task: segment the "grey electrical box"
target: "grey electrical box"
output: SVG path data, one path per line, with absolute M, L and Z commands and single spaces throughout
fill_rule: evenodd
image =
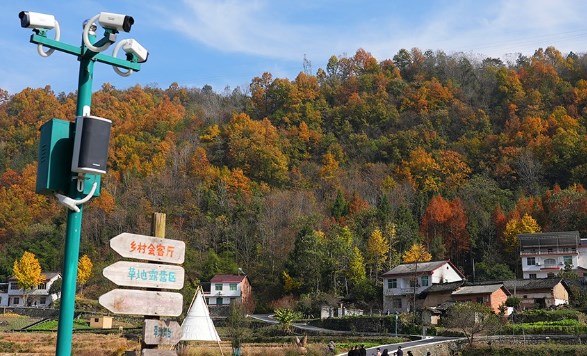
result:
M 76 121 L 75 134 L 71 167 L 72 172 L 87 174 L 105 174 L 106 172 L 108 151 L 112 122 L 111 120 L 95 116 L 84 116 L 82 117 L 77 117 Z

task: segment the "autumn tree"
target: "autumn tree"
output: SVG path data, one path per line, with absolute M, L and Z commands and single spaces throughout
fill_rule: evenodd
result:
M 79 258 L 77 272 L 77 283 L 80 289 L 80 296 L 83 292 L 83 288 L 91 276 L 92 272 L 93 264 L 89 257 L 85 254 Z
M 416 243 L 407 251 L 406 251 L 402 257 L 403 263 L 416 263 L 427 262 L 431 260 L 432 256 L 427 250 L 423 244 Z
M 414 268 L 412 278 L 413 290 L 412 307 L 414 314 L 413 313 L 414 321 L 416 316 L 415 312 L 416 300 L 416 293 L 418 285 L 418 264 L 423 262 L 427 262 L 432 259 L 432 255 L 428 252 L 423 244 L 416 243 L 407 251 L 406 251 L 402 257 L 404 263 L 410 263 L 414 264 Z
M 540 227 L 534 218 L 528 214 L 524 214 L 523 218 L 513 218 L 507 222 L 504 231 L 503 235 L 505 248 L 508 252 L 512 253 L 518 250 L 519 244 L 518 235 L 525 233 L 536 233 L 541 231 Z
M 455 261 L 462 261 L 462 253 L 470 250 L 471 243 L 467 228 L 467 220 L 463 205 L 460 199 L 456 197 L 453 201 L 448 201 L 441 196 L 437 195 L 432 198 L 424 214 L 420 227 L 420 231 L 424 235 L 427 246 L 429 246 L 436 258 L 443 258 L 447 257 Z M 442 256 L 437 247 L 439 242 L 443 243 Z M 436 246 L 436 251 L 431 248 Z
M 23 296 L 24 304 L 26 307 L 28 297 L 31 291 L 44 281 L 45 279 L 42 273 L 40 264 L 34 254 L 27 251 L 25 251 L 20 260 L 15 260 L 13 267 L 13 273 L 18 283 L 19 288 L 23 289 Z
M 389 243 L 379 228 L 375 228 L 367 241 L 365 257 L 366 263 L 369 268 L 369 276 L 372 280 L 379 281 L 379 274 L 388 258 L 389 247 Z
M 222 135 L 226 143 L 227 148 L 225 157 L 229 167 L 242 169 L 245 175 L 254 178 L 271 185 L 283 185 L 288 179 L 288 158 L 284 153 L 282 149 L 283 145 L 283 140 L 276 128 L 267 118 L 260 121 L 253 120 L 246 114 L 234 115 L 230 123 L 224 127 Z

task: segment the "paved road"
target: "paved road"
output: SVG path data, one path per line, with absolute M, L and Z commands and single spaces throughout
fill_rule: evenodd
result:
M 312 326 L 305 323 L 293 323 L 293 327 L 297 329 L 303 330 L 312 331 L 323 333 L 335 333 L 337 334 L 344 333 L 346 332 L 336 331 L 330 330 Z M 274 324 L 278 324 L 279 322 L 273 318 L 273 315 L 265 314 L 257 314 L 253 315 L 248 315 L 255 319 L 263 321 L 267 323 Z
M 377 348 L 379 347 L 383 353 L 383 349 L 387 349 L 390 355 L 397 351 L 397 347 L 401 346 L 404 351 L 404 355 L 406 355 L 408 350 L 415 347 L 426 345 L 430 345 L 449 341 L 459 339 L 452 337 L 443 337 L 432 336 L 419 340 L 406 342 L 394 344 L 381 345 L 367 349 L 367 356 L 376 355 Z M 348 350 L 345 351 L 337 356 L 347 356 Z
M 378 346 L 382 351 L 387 348 L 390 355 L 397 351 L 397 346 L 401 345 L 405 355 L 411 348 L 424 345 L 429 345 L 459 339 L 454 337 L 440 337 L 436 336 L 432 337 L 430 336 L 421 340 L 411 341 L 395 344 L 381 345 L 367 349 L 367 356 L 375 355 Z M 344 332 L 325 329 L 311 326 L 304 323 L 294 323 L 293 326 L 299 329 L 319 332 L 324 333 L 335 333 L 336 335 L 347 333 L 351 334 L 351 332 Z M 263 315 L 258 314 L 249 316 L 252 318 L 276 325 L 278 321 L 274 319 L 272 315 L 263 314 Z M 337 356 L 346 356 L 348 351 L 349 350 L 340 350 L 338 351 L 346 351 Z

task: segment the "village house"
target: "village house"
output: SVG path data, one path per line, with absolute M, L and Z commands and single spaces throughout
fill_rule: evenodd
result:
M 448 260 L 404 264 L 398 265 L 389 271 L 383 274 L 383 310 L 388 313 L 406 312 L 414 309 L 414 297 L 436 284 L 464 281 L 464 275 Z M 416 301 L 416 307 L 418 307 L 418 301 Z
M 50 294 L 49 291 L 54 282 L 61 278 L 61 274 L 56 272 L 47 272 L 42 274 L 45 280 L 37 286 L 33 290 L 28 292 L 26 306 L 31 307 L 48 307 L 52 305 L 55 300 L 59 299 L 59 294 Z M 9 307 L 24 307 L 25 303 L 24 298 L 25 294 L 23 290 L 18 287 L 18 281 L 13 277 L 6 283 L 0 284 L 0 306 Z
M 203 295 L 207 303 L 210 308 L 229 306 L 231 303 L 236 302 L 241 303 L 248 310 L 253 306 L 252 293 L 252 288 L 248 278 L 246 275 L 215 275 L 210 282 L 210 290 L 204 290 Z
M 519 234 L 518 238 L 520 242 L 520 251 L 522 270 L 524 279 L 548 278 L 555 277 L 566 266 L 583 278 L 587 277 L 587 239 L 580 238 L 578 231 L 569 231 L 567 232 L 549 232 L 526 234 Z
M 447 302 L 452 301 L 452 293 L 462 286 L 466 281 L 456 281 L 458 282 L 445 283 L 432 285 L 432 286 L 424 291 L 419 295 L 419 299 L 423 299 L 421 303 L 422 308 L 433 308 L 437 306 Z
M 510 293 L 504 286 L 502 282 L 498 284 L 470 285 L 461 287 L 451 293 L 452 300 L 456 302 L 473 302 L 483 304 L 489 306 L 495 313 L 499 313 L 500 306 L 505 303 Z
M 504 281 L 504 285 L 514 297 L 520 298 L 520 306 L 522 309 L 541 308 L 549 308 L 569 304 L 569 299 L 570 289 L 566 282 L 560 278 L 547 278 L 543 279 L 515 280 L 508 280 Z

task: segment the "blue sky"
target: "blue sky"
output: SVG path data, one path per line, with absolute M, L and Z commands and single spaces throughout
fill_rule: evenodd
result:
M 584 53 L 587 47 L 587 1 L 581 0 L 361 0 L 172 0 L 164 1 L 150 0 L 56 1 L 25 0 L 21 1 L 4 1 L 0 7 L 0 87 L 13 94 L 27 87 L 35 88 L 50 85 L 55 92 L 71 92 L 76 89 L 78 65 L 73 56 L 57 52 L 47 58 L 40 57 L 29 40 L 31 30 L 21 28 L 18 16 L 19 11 L 26 10 L 53 14 L 60 23 L 62 42 L 78 45 L 81 41 L 82 22 L 102 11 L 133 15 L 135 23 L 130 33 L 120 33 L 118 39 L 134 38 L 150 51 L 149 61 L 142 66 L 142 70 L 128 77 L 121 77 L 105 64 L 96 64 L 94 75 L 94 91 L 107 82 L 122 90 L 136 84 L 166 88 L 175 81 L 182 86 L 200 88 L 207 84 L 220 93 L 227 85 L 232 89 L 238 86 L 246 90 L 254 77 L 268 71 L 275 77 L 294 79 L 303 68 L 304 55 L 311 63 L 313 72 L 325 66 L 330 56 L 353 55 L 360 47 L 371 53 L 379 60 L 391 58 L 401 49 L 441 50 L 449 54 L 460 52 L 477 57 L 500 57 L 506 60 L 516 58 L 518 53 L 531 56 L 536 49 L 554 46 L 565 54 L 569 52 Z

